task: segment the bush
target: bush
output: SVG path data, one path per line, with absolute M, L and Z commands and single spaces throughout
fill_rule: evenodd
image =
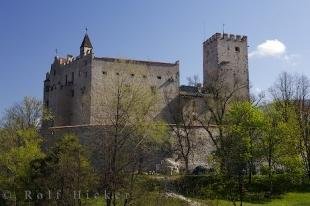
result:
M 217 175 L 189 175 L 178 178 L 174 181 L 174 185 L 178 192 L 186 196 L 204 199 L 227 199 L 229 191 L 228 190 L 232 187 L 221 176 Z M 293 178 L 287 174 L 275 174 L 272 178 L 273 190 L 272 195 L 278 195 L 282 194 L 286 192 L 297 191 L 310 191 L 310 185 L 307 181 L 300 179 L 297 181 L 295 180 L 299 178 Z M 266 200 L 271 194 L 269 194 L 269 180 L 268 175 L 257 175 L 253 176 L 251 185 L 245 184 L 245 195 L 244 199 L 250 202 L 260 202 Z
M 195 167 L 192 173 L 194 175 L 199 175 L 206 174 L 207 170 L 205 167 L 201 166 L 197 166 L 196 169 Z

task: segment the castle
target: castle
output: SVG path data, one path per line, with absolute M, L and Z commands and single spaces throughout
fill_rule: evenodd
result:
M 99 99 L 108 95 L 114 83 L 109 80 L 122 77 L 131 82 L 140 82 L 142 86 L 157 90 L 161 100 L 158 101 L 159 106 L 156 112 L 156 118 L 165 120 L 168 124 L 173 124 L 168 108 L 169 104 L 175 99 L 181 96 L 185 100 L 197 101 L 197 105 L 202 105 L 201 96 L 206 95 L 205 89 L 210 81 L 211 75 L 223 73 L 225 76 L 224 80 L 230 88 L 237 81 L 242 86 L 236 95 L 245 98 L 249 98 L 249 81 L 248 64 L 247 37 L 245 36 L 216 33 L 203 43 L 203 85 L 199 84 L 192 86 L 180 86 L 179 60 L 173 63 L 101 57 L 96 57 L 88 34 L 85 34 L 84 38 L 80 47 L 80 54 L 75 57 L 71 54 L 66 57 L 55 57 L 50 70 L 46 75 L 44 82 L 44 105 L 52 111 L 54 118 L 52 122 L 42 124 L 42 132 L 47 138 L 48 144 L 53 144 L 56 136 L 68 132 L 76 133 L 80 138 L 82 143 L 90 145 L 95 144 L 93 138 L 90 134 L 94 127 L 103 126 L 107 126 L 105 120 L 104 112 L 98 103 Z
M 196 89 L 185 86 L 180 87 L 179 72 L 179 62 L 170 63 L 135 60 L 101 57 L 96 57 L 93 52 L 93 47 L 87 33 L 84 38 L 80 47 L 80 55 L 76 57 L 69 55 L 66 57 L 60 57 L 56 56 L 50 70 L 46 75 L 44 83 L 44 105 L 54 113 L 54 120 L 50 126 L 55 127 L 63 126 L 90 125 L 96 124 L 98 116 L 98 107 L 96 98 L 102 95 L 107 95 L 112 84 L 107 80 L 119 75 L 125 76 L 132 81 L 141 81 L 150 87 L 158 89 L 163 98 L 164 92 L 169 90 L 169 99 L 173 99 L 178 96 L 180 92 L 184 94 L 189 93 Z M 239 93 L 244 96 L 248 96 L 249 92 L 249 86 L 247 40 L 247 36 L 231 35 L 217 33 L 203 43 L 203 82 L 205 87 L 208 82 L 209 74 L 215 71 L 225 71 L 226 76 L 225 80 L 232 83 L 234 79 L 239 78 L 240 82 L 245 86 Z M 164 119 L 169 120 L 167 112 L 165 109 L 167 102 L 162 101 L 158 113 L 159 117 Z M 127 68 L 123 66 L 124 62 L 128 65 Z

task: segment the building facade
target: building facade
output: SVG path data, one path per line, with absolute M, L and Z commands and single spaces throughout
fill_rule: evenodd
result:
M 122 79 L 127 82 L 141 84 L 142 87 L 146 87 L 158 90 L 160 96 L 158 114 L 158 118 L 168 118 L 165 112 L 166 99 L 164 97 L 168 91 L 171 99 L 178 95 L 179 85 L 179 62 L 171 63 L 145 61 L 100 57 L 96 57 L 93 52 L 93 48 L 88 35 L 86 34 L 80 47 L 80 55 L 76 57 L 69 55 L 65 58 L 56 56 L 50 70 L 46 75 L 44 83 L 44 104 L 53 113 L 54 119 L 52 123 L 47 126 L 63 126 L 103 124 L 105 118 L 103 114 L 104 111 L 100 111 L 100 102 L 104 96 L 108 96 L 117 79 Z

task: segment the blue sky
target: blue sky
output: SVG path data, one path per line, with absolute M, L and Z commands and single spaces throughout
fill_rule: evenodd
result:
M 310 76 L 310 64 L 307 60 L 310 56 L 310 30 L 308 21 L 310 17 L 310 0 L 293 0 L 223 0 L 219 1 L 199 0 L 159 0 L 153 1 L 131 0 L 73 0 L 59 0 L 47 1 L 31 0 L 23 1 L 11 0 L 1 2 L 0 9 L 0 47 L 0 114 L 6 108 L 26 96 L 33 96 L 41 98 L 43 92 L 42 85 L 45 74 L 49 69 L 57 48 L 60 55 L 72 54 L 78 55 L 79 49 L 84 33 L 84 29 L 87 25 L 96 56 L 118 57 L 173 62 L 180 59 L 181 83 L 186 83 L 186 77 L 198 74 L 202 81 L 202 41 L 214 33 L 222 31 L 222 24 L 225 23 L 225 32 L 230 33 L 248 35 L 251 56 L 249 60 L 251 85 L 254 91 L 264 90 L 272 85 L 278 74 L 282 71 L 299 72 Z

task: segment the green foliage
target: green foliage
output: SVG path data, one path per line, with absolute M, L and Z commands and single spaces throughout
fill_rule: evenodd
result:
M 4 152 L 0 152 L 0 169 L 1 167 L 0 176 L 0 188 L 10 191 L 14 192 L 18 200 L 23 197 L 23 191 L 27 188 L 27 184 L 30 172 L 30 163 L 34 160 L 38 158 L 43 158 L 44 156 L 41 150 L 41 139 L 37 132 L 33 129 L 29 129 L 25 130 L 20 130 L 14 134 L 1 131 L 1 143 L 3 140 L 7 140 L 11 143 L 2 146 Z
M 291 175 L 291 179 L 295 177 L 298 178 L 304 174 L 304 169 L 302 165 L 302 160 L 298 150 L 299 144 L 299 129 L 298 124 L 295 113 L 293 109 L 289 107 L 285 107 L 286 114 L 283 116 L 283 110 L 276 104 L 270 104 L 264 108 L 266 124 L 259 147 L 261 148 L 261 153 L 264 161 L 269 162 L 269 174 L 271 175 L 277 171 L 281 171 L 283 173 L 287 173 Z
M 41 192 L 49 190 L 56 191 L 61 190 L 61 199 L 56 201 L 58 205 L 71 205 L 79 200 L 74 200 L 72 196 L 73 191 L 95 191 L 98 178 L 87 157 L 87 154 L 77 138 L 71 134 L 66 134 L 63 138 L 59 139 L 54 147 L 50 149 L 46 157 L 32 161 L 31 164 L 31 181 L 32 191 Z

